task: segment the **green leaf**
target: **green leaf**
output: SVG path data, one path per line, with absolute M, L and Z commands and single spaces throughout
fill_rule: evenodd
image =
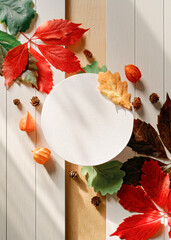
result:
M 0 75 L 3 76 L 2 69 L 4 61 L 8 51 L 0 44 Z
M 122 163 L 118 161 L 113 161 L 104 164 L 92 167 L 86 167 L 86 166 L 81 169 L 83 175 L 87 174 L 88 187 L 90 188 L 93 187 L 95 192 L 96 192 L 100 191 L 102 195 L 117 193 L 120 188 L 121 188 L 123 181 L 123 177 L 125 176 L 125 172 L 120 169 L 122 167 Z
M 87 67 L 81 68 L 87 73 L 94 73 L 98 74 L 100 72 L 106 72 L 107 71 L 107 67 L 105 65 L 101 68 L 98 67 L 98 63 L 99 62 L 95 61 L 93 63 L 89 65 L 88 63 L 86 66 Z M 81 70 L 79 73 L 83 73 Z
M 0 30 L 0 42 L 1 46 L 2 46 L 8 51 L 13 48 L 21 44 L 21 42 L 19 41 L 13 36 L 5 32 Z
M 25 71 L 22 73 L 20 77 L 18 77 L 15 81 L 19 84 L 20 82 L 24 82 L 29 83 L 33 85 L 37 88 L 38 88 L 37 83 L 38 72 L 37 74 L 38 69 L 36 65 L 36 60 L 29 52 L 28 64 Z
M 9 30 L 12 35 L 16 35 L 19 32 L 25 32 L 29 27 L 33 18 L 35 17 L 35 10 L 33 10 L 31 6 L 32 6 L 33 3 L 32 0 L 0 0 L 0 18 L 1 22 L 5 22 L 8 27 Z

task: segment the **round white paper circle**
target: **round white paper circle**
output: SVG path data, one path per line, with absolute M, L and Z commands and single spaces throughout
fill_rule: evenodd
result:
M 64 80 L 54 87 L 50 94 L 47 97 L 43 107 L 41 121 L 43 132 L 46 139 L 51 148 L 60 156 L 64 159 L 75 164 L 89 166 L 102 164 L 116 157 L 125 147 L 130 139 L 133 127 L 133 117 L 132 112 L 114 104 L 103 96 L 97 88 L 98 84 L 97 79 L 97 74 L 87 73 L 85 74 L 78 74 L 70 77 Z

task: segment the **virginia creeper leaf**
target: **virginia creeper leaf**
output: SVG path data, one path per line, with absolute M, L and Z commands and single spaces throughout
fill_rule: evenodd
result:
M 130 211 L 134 211 L 143 213 L 140 215 L 134 215 L 131 217 L 125 219 L 118 228 L 111 236 L 118 235 L 121 239 L 130 240 L 146 240 L 152 237 L 159 229 L 163 215 L 168 219 L 169 224 L 171 223 L 169 210 L 171 209 L 170 202 L 170 182 L 169 175 L 164 173 L 160 167 L 157 161 L 151 160 L 145 162 L 142 167 L 142 172 L 141 183 L 142 187 L 137 185 L 137 187 L 124 184 L 118 193 L 119 200 L 122 206 L 126 209 Z M 162 210 L 158 206 L 163 208 Z M 168 234 L 171 235 L 171 233 Z
M 164 144 L 170 153 L 171 153 L 171 100 L 168 94 L 167 93 L 167 98 L 162 108 L 161 107 L 160 115 L 158 117 L 158 122 L 157 126 L 160 134 L 160 136 Z
M 141 184 L 144 189 L 154 202 L 159 206 L 163 208 L 164 208 L 167 202 L 169 193 L 170 191 L 170 180 L 169 175 L 163 172 L 156 161 L 150 160 L 150 162 L 145 161 L 145 162 L 142 167 L 142 172 L 145 174 L 142 174 L 141 179 Z
M 5 86 L 7 86 L 9 87 L 13 80 L 15 80 L 17 77 L 21 75 L 21 73 L 25 70 L 28 60 L 28 43 L 26 43 L 21 45 L 20 45 L 12 49 L 7 53 L 4 64 L 3 65 L 3 69 L 2 69 L 4 77 L 5 77 Z
M 145 213 L 147 212 L 158 211 L 158 210 L 152 201 L 149 197 L 140 186 L 134 187 L 130 185 L 123 184 L 121 189 L 119 190 L 118 195 L 120 204 L 127 210 L 133 212 Z
M 167 156 L 165 150 L 161 141 L 156 131 L 151 125 L 141 121 L 140 119 L 136 119 L 135 121 L 134 119 L 134 126 L 132 135 L 128 145 L 130 147 L 135 151 L 140 154 L 143 154 L 151 156 L 158 158 L 162 158 L 167 159 Z
M 38 27 L 35 32 L 33 36 L 37 38 L 46 40 L 47 39 L 59 39 L 63 37 L 64 37 L 69 34 L 81 24 L 76 24 L 71 22 L 71 21 L 60 19 L 54 19 L 52 20 L 47 21 Z
M 30 52 L 36 60 L 37 61 L 36 63 L 38 70 L 38 76 L 37 80 L 38 88 L 39 91 L 44 92 L 48 94 L 51 90 L 53 86 L 53 80 L 52 71 L 49 64 L 43 56 L 41 55 L 35 50 L 31 47 L 30 50 Z
M 37 88 L 38 88 L 37 84 L 38 70 L 36 63 L 36 60 L 29 52 L 28 63 L 26 67 L 26 69 L 21 75 L 21 76 L 16 79 L 17 83 L 19 80 L 19 82 L 23 82 L 30 83 L 36 87 Z
M 87 73 L 94 73 L 98 74 L 100 72 L 106 72 L 107 71 L 107 67 L 105 65 L 101 67 L 103 68 L 99 68 L 98 63 L 99 62 L 95 61 L 91 64 L 87 64 L 84 68 L 81 68 Z M 83 73 L 81 70 L 79 73 Z
M 122 163 L 118 161 L 113 161 L 104 164 L 92 167 L 93 166 L 87 167 L 82 167 L 82 174 L 87 174 L 88 187 L 90 188 L 93 187 L 95 192 L 96 192 L 100 191 L 102 195 L 106 195 L 107 193 L 112 194 L 117 192 L 121 187 L 123 182 L 123 178 L 125 174 L 124 171 L 120 170 Z
M 156 215 L 142 214 L 144 215 L 139 214 L 138 215 L 134 215 L 125 219 L 123 223 L 121 223 L 117 230 L 112 234 L 110 235 L 112 236 L 116 235 L 121 238 L 119 239 L 132 240 L 147 240 L 151 238 L 155 233 L 157 233 L 161 225 L 161 215 Z
M 41 38 L 42 41 L 47 44 L 63 45 L 65 45 L 65 46 L 73 44 L 79 40 L 88 29 L 78 28 L 75 29 L 69 34 L 62 37 L 61 39 L 57 39 L 53 38 L 51 39 Z
M 130 159 L 129 159 L 125 162 L 123 164 L 121 168 L 121 170 L 125 171 L 126 174 L 123 179 L 124 183 L 125 184 L 129 184 L 135 186 L 140 185 L 141 178 L 142 172 L 141 168 L 145 161 L 146 160 L 150 161 L 149 160 L 149 158 L 141 157 L 135 157 Z
M 72 54 L 72 52 L 68 49 L 65 49 L 65 48 L 61 46 L 49 45 L 38 45 L 38 47 L 40 51 L 49 62 L 56 68 L 62 71 L 64 71 L 68 73 L 79 72 L 77 71 L 81 70 L 80 62 L 73 52 Z
M 0 0 L 0 18 L 1 22 L 5 22 L 8 27 L 9 30 L 12 35 L 16 35 L 19 32 L 25 32 L 29 27 L 33 18 L 35 17 L 35 10 L 32 9 L 31 5 L 33 4 L 32 1 L 32 0 Z
M 21 42 L 16 39 L 17 38 L 5 32 L 0 30 L 0 44 L 8 51 L 13 48 L 21 44 Z

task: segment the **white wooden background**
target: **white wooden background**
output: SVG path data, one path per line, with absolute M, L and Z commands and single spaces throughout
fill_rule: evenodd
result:
M 33 88 L 29 88 L 23 85 L 19 86 L 15 84 L 6 92 L 3 78 L 1 78 L 0 85 L 0 98 L 1 102 L 0 113 L 0 240 L 52 240 L 56 239 L 65 240 L 65 180 L 64 161 L 52 152 L 52 158 L 48 164 L 42 165 L 37 164 L 33 161 L 31 150 L 36 147 L 47 146 L 42 133 L 40 125 L 41 108 L 46 95 L 37 92 Z M 38 18 L 35 25 L 37 26 L 48 20 L 55 18 L 65 18 L 65 0 L 35 0 L 34 2 L 36 11 L 38 12 Z M 19 120 L 28 110 L 36 120 L 37 128 L 36 133 L 28 134 L 19 130 Z M 37 95 L 41 101 L 41 106 L 35 109 L 29 102 L 33 95 Z M 65 77 L 64 73 L 53 69 L 55 84 Z M 22 103 L 22 107 L 18 109 L 13 103 L 14 98 L 19 98 Z M 21 42 L 27 41 L 22 37 L 20 37 Z M 2 24 L 0 27 L 5 31 L 5 29 Z M 27 34 L 31 36 L 35 29 L 30 33 Z
M 150 123 L 156 127 L 157 117 L 160 108 L 166 98 L 166 92 L 171 93 L 171 0 L 107 0 L 107 65 L 110 70 L 120 72 L 123 80 L 125 80 L 124 71 L 124 65 L 131 63 L 135 64 L 142 70 L 142 80 L 135 85 L 130 83 L 129 84 L 129 90 L 132 94 L 132 100 L 135 95 L 136 96 L 140 97 L 143 103 L 143 108 L 135 113 L 135 118 L 140 118 Z M 107 202 L 106 238 L 106 240 L 111 239 L 120 239 L 117 237 L 108 237 L 118 226 L 122 222 L 124 218 L 131 214 L 119 205 L 117 198 L 113 196 L 114 197 L 108 197 Z M 160 99 L 160 104 L 152 105 L 149 101 L 149 95 L 153 92 L 159 93 Z M 132 152 L 127 148 L 116 158 L 123 161 L 132 156 Z M 165 240 L 169 239 L 167 232 L 167 227 L 165 227 L 159 235 L 152 239 Z

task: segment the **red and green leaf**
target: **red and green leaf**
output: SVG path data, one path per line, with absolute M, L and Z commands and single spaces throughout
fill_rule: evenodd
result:
M 6 56 L 5 59 L 2 70 L 5 78 L 5 86 L 9 87 L 11 84 L 13 80 L 14 80 L 21 75 L 21 73 L 25 70 L 28 60 L 28 43 L 27 43 L 17 46 L 9 51 Z
M 51 90 L 53 86 L 53 76 L 52 71 L 50 65 L 46 60 L 44 57 L 31 47 L 30 50 L 30 52 L 37 61 L 36 63 L 38 70 L 38 76 L 37 80 L 38 88 L 39 91 L 44 92 L 48 94 Z
M 62 46 L 48 45 L 38 45 L 38 47 L 40 51 L 49 62 L 56 68 L 62 71 L 64 71 L 68 73 L 77 72 L 81 70 L 80 62 L 74 53 L 73 53 L 68 49 L 63 48 Z

